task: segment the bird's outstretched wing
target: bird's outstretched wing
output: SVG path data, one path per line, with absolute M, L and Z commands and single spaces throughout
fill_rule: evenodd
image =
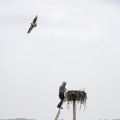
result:
M 37 15 L 33 20 L 33 22 L 32 22 L 30 27 L 27 33 L 30 33 L 33 28 L 37 26 L 36 20 L 37 22 Z
M 37 16 L 36 16 L 33 21 L 33 23 L 36 23 L 37 19 Z
M 33 28 L 33 26 L 31 25 L 27 33 L 30 33 Z

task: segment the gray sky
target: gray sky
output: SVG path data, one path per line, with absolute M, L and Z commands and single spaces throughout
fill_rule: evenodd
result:
M 120 118 L 119 110 L 120 110 L 120 63 L 120 36 L 119 32 L 120 28 L 120 0 L 55 0 L 0 0 L 0 118 L 14 118 L 18 117 L 35 118 L 38 120 L 52 120 L 54 119 L 58 109 L 56 107 L 59 101 L 58 94 L 58 89 L 62 82 L 63 81 L 67 81 L 67 90 L 77 90 L 85 88 L 88 95 L 86 112 L 82 107 L 82 111 L 79 112 L 79 104 L 77 108 L 77 120 L 96 120 L 102 118 Z M 72 105 L 70 105 L 70 110 L 66 109 L 67 105 L 65 102 L 64 106 L 59 119 L 72 120 Z M 35 15 L 38 15 L 38 25 L 30 34 L 26 34 L 29 27 Z

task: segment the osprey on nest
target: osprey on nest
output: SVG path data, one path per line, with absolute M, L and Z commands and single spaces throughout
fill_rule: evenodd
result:
M 36 27 L 37 25 L 36 21 L 37 21 L 38 16 L 36 16 L 31 24 L 31 25 L 27 33 L 30 33 L 32 29 Z

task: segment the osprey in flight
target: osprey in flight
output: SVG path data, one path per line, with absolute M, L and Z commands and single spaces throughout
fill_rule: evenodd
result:
M 37 25 L 36 20 L 37 22 L 37 17 L 39 16 L 36 16 L 31 24 L 31 25 L 27 33 L 30 33 L 32 29 L 36 27 Z

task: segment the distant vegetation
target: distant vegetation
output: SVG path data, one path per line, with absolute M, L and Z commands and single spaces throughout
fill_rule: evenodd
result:
M 16 118 L 14 119 L 0 119 L 1 120 L 35 120 L 37 119 L 33 119 L 21 118 Z
M 120 119 L 98 119 L 101 120 L 120 120 Z

